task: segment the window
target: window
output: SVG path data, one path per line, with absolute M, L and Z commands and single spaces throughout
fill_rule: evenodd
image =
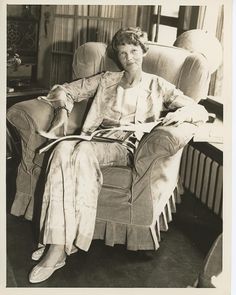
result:
M 193 29 L 202 29 L 216 36 L 223 48 L 223 32 L 224 10 L 224 5 L 218 5 L 214 4 L 206 6 L 182 6 L 170 4 L 169 5 L 165 4 L 161 6 L 152 6 L 150 14 L 149 40 L 167 45 L 172 45 L 177 37 L 185 31 Z M 221 97 L 223 74 L 223 65 L 221 65 L 216 72 L 212 74 L 209 90 L 209 96 L 218 102 L 222 102 Z
M 202 7 L 202 14 L 204 14 L 204 17 L 200 23 L 200 28 L 203 29 L 207 30 L 209 32 L 213 33 L 221 43 L 223 49 L 224 44 L 223 43 L 223 36 L 224 10 L 224 6 L 222 5 L 219 6 L 215 5 L 214 6 Z M 212 74 L 209 90 L 209 95 L 215 99 L 217 101 L 223 103 L 221 96 L 222 92 L 223 76 L 223 63 L 222 63 L 216 72 Z
M 167 45 L 173 45 L 174 42 L 177 36 L 178 21 L 179 15 L 179 5 L 166 5 L 168 4 L 161 6 L 154 6 L 152 10 L 151 21 L 151 29 L 149 32 L 149 39 L 156 42 Z
M 195 7 L 189 6 L 181 6 L 173 3 L 171 4 L 165 4 L 161 6 L 153 6 L 151 11 L 150 22 L 149 39 L 152 41 L 167 45 L 173 45 L 173 44 L 177 37 L 179 35 L 185 31 L 195 27 L 196 20 L 196 16 Z

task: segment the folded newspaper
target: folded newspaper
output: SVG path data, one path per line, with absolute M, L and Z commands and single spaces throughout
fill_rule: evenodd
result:
M 53 141 L 49 143 L 44 147 L 39 150 L 39 154 L 49 150 L 53 146 L 59 142 L 65 140 L 81 140 L 90 141 L 93 139 L 99 141 L 105 141 L 110 142 L 114 141 L 123 142 L 129 136 L 133 133 L 149 133 L 153 128 L 162 123 L 163 118 L 162 118 L 154 122 L 143 123 L 124 125 L 117 127 L 102 129 L 98 129 L 88 135 L 67 135 L 61 137 L 49 132 L 42 131 L 38 131 L 39 134 L 44 137 L 53 140 Z

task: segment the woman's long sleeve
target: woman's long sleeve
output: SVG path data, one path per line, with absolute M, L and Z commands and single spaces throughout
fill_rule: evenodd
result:
M 46 101 L 55 108 L 61 107 L 65 107 L 70 114 L 73 108 L 74 102 L 79 102 L 83 100 L 94 96 L 100 83 L 103 74 L 99 74 L 89 78 L 85 78 L 74 81 L 70 83 L 65 83 L 61 85 L 54 85 L 46 97 L 42 97 L 40 98 Z
M 178 89 L 174 85 L 159 77 L 158 78 L 158 91 L 162 92 L 163 102 L 164 106 L 169 110 L 175 110 L 179 109 L 182 112 L 186 113 L 186 121 L 188 122 L 195 123 L 206 122 L 208 119 L 208 113 L 204 107 L 196 102 L 191 97 L 184 95 L 182 91 Z

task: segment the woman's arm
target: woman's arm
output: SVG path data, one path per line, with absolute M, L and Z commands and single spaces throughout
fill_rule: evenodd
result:
M 100 82 L 103 74 L 99 74 L 97 75 L 89 78 L 85 78 L 74 81 L 70 83 L 65 83 L 61 85 L 54 85 L 50 91 L 45 99 L 52 105 L 55 109 L 62 106 L 66 108 L 70 114 L 70 111 L 71 113 L 74 103 L 75 102 L 79 102 L 83 100 L 94 96 L 96 92 Z
M 175 111 L 167 114 L 163 121 L 163 125 L 166 126 L 172 124 L 176 126 L 184 122 L 188 122 L 196 124 L 205 123 L 208 119 L 208 113 L 204 107 L 196 102 L 191 98 L 183 94 L 183 92 L 175 87 L 176 86 L 159 77 L 158 78 L 158 89 L 161 93 L 163 98 L 163 103 L 165 107 L 169 110 Z
M 83 100 L 94 96 L 96 92 L 100 82 L 103 74 L 99 74 L 90 78 L 82 79 L 77 80 L 70 83 L 66 83 L 62 85 L 57 85 L 53 86 L 46 98 L 43 98 L 53 106 L 55 113 L 52 123 L 48 132 L 53 133 L 57 128 L 62 127 L 64 128 L 64 136 L 67 132 L 68 118 L 72 110 L 75 102 L 79 102 Z

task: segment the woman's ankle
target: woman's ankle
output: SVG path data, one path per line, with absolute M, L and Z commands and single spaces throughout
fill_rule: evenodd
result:
M 56 265 L 58 263 L 60 263 L 65 260 L 66 256 L 65 250 L 64 249 L 64 245 L 61 245 L 51 244 L 49 247 L 47 252 L 40 263 L 43 266 L 48 267 L 52 267 Z
M 48 250 L 60 252 L 65 252 L 65 246 L 60 244 L 50 244 L 49 249 Z

